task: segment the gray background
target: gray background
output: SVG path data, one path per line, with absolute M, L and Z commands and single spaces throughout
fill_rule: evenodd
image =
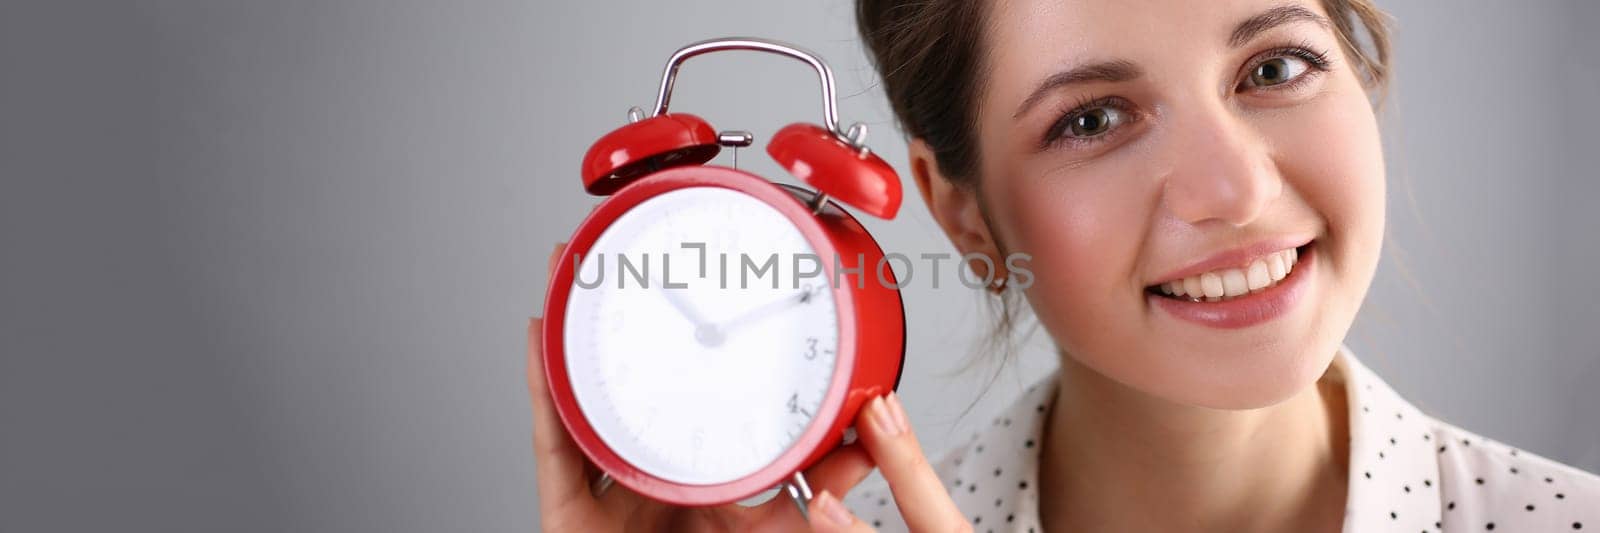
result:
M 523 377 L 523 322 L 541 307 L 544 258 L 597 200 L 581 193 L 575 169 L 589 142 L 622 122 L 627 106 L 650 104 L 662 59 L 680 44 L 715 35 L 754 34 L 804 43 L 837 67 L 844 118 L 871 124 L 875 149 L 904 169 L 904 148 L 854 35 L 850 2 L 693 2 L 151 1 L 6 0 L 0 11 L 0 531 L 527 531 L 538 526 Z M 1411 399 L 1449 421 L 1592 471 L 1600 469 L 1600 310 L 1600 213 L 1599 105 L 1600 3 L 1579 0 L 1528 2 L 1384 2 L 1398 18 L 1398 81 L 1385 132 L 1391 171 L 1391 245 L 1349 344 Z M 912 332 L 904 390 L 916 427 L 933 450 L 960 440 L 1050 360 L 1037 343 L 964 418 L 992 366 L 960 371 L 988 320 L 973 293 L 917 285 L 906 294 Z M 685 68 L 674 107 L 764 137 L 786 122 L 817 119 L 813 77 L 798 65 L 764 56 L 700 58 Z M 916 252 L 950 249 L 920 203 L 912 201 L 899 221 L 869 223 L 889 249 Z M 746 151 L 745 166 L 767 176 L 781 175 L 758 151 Z

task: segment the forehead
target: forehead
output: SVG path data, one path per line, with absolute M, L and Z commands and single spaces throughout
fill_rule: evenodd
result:
M 1119 59 L 1135 63 L 1158 75 L 1164 64 L 1191 64 L 1196 57 L 1230 50 L 1229 40 L 1237 25 L 1253 16 L 1280 6 L 1299 6 L 1326 17 L 1320 1 L 1311 0 L 993 0 L 986 30 L 986 55 L 992 82 L 1032 80 L 1085 62 Z

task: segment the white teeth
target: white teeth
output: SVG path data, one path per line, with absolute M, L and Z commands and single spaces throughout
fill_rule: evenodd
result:
M 1266 264 L 1262 260 L 1257 260 L 1251 264 L 1246 273 L 1246 278 L 1249 290 L 1252 292 L 1257 292 L 1268 286 L 1272 280 L 1269 276 Z
M 1206 297 L 1215 298 L 1223 296 L 1224 292 L 1224 288 L 1221 278 L 1215 273 L 1207 272 L 1200 276 L 1203 292 Z
M 1248 286 L 1245 273 L 1238 269 L 1227 269 L 1222 272 L 1222 281 L 1224 286 L 1225 292 L 1224 296 L 1229 297 L 1237 296 L 1245 294 L 1249 292 Z
M 1217 301 L 1265 290 L 1289 275 L 1298 260 L 1297 249 L 1291 248 L 1268 255 L 1253 262 L 1245 268 L 1222 269 L 1160 284 L 1155 288 L 1162 293 L 1189 300 Z

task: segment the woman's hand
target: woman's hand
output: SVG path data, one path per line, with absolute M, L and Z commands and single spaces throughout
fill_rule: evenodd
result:
M 838 499 L 872 472 L 875 457 L 909 526 L 915 531 L 969 529 L 920 449 L 895 395 L 870 400 L 856 420 L 858 442 L 833 451 L 804 473 L 817 495 L 809 504 L 810 524 L 784 494 L 754 508 L 734 504 L 712 507 L 677 507 L 647 499 L 616 483 L 598 497 L 591 494 L 590 484 L 600 473 L 588 462 L 567 433 L 551 403 L 541 357 L 542 320 L 535 318 L 528 324 L 527 383 L 532 401 L 534 441 L 542 530 L 556 532 L 669 531 L 871 531 L 869 527 L 853 517 Z M 564 247 L 559 244 L 550 257 L 550 269 L 556 266 Z
M 924 454 L 913 432 L 897 395 L 891 392 L 888 396 L 871 399 L 860 411 L 855 424 L 859 440 L 884 476 L 902 518 L 912 532 L 970 532 L 973 528 L 954 503 Z M 819 532 L 871 532 L 873 528 L 855 518 L 833 494 L 825 490 L 809 503 L 812 530 Z

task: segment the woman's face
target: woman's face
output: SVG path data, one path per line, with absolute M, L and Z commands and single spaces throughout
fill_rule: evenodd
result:
M 1025 293 L 1038 317 L 1069 358 L 1120 383 L 1170 401 L 1217 408 L 1255 408 L 1281 402 L 1322 375 L 1352 322 L 1375 271 L 1384 225 L 1385 175 L 1375 117 L 1358 74 L 1319 2 L 1147 0 L 995 0 L 985 34 L 987 58 L 978 110 L 981 199 L 993 237 L 1009 252 L 1027 252 L 1036 281 Z M 1173 279 L 1219 253 L 1257 248 L 1228 262 L 1243 270 L 1253 258 L 1310 241 L 1290 275 L 1302 275 L 1285 310 L 1263 321 L 1242 320 L 1239 308 L 1222 313 L 1225 324 L 1204 321 L 1221 303 L 1180 303 L 1189 312 L 1171 310 L 1150 287 Z

